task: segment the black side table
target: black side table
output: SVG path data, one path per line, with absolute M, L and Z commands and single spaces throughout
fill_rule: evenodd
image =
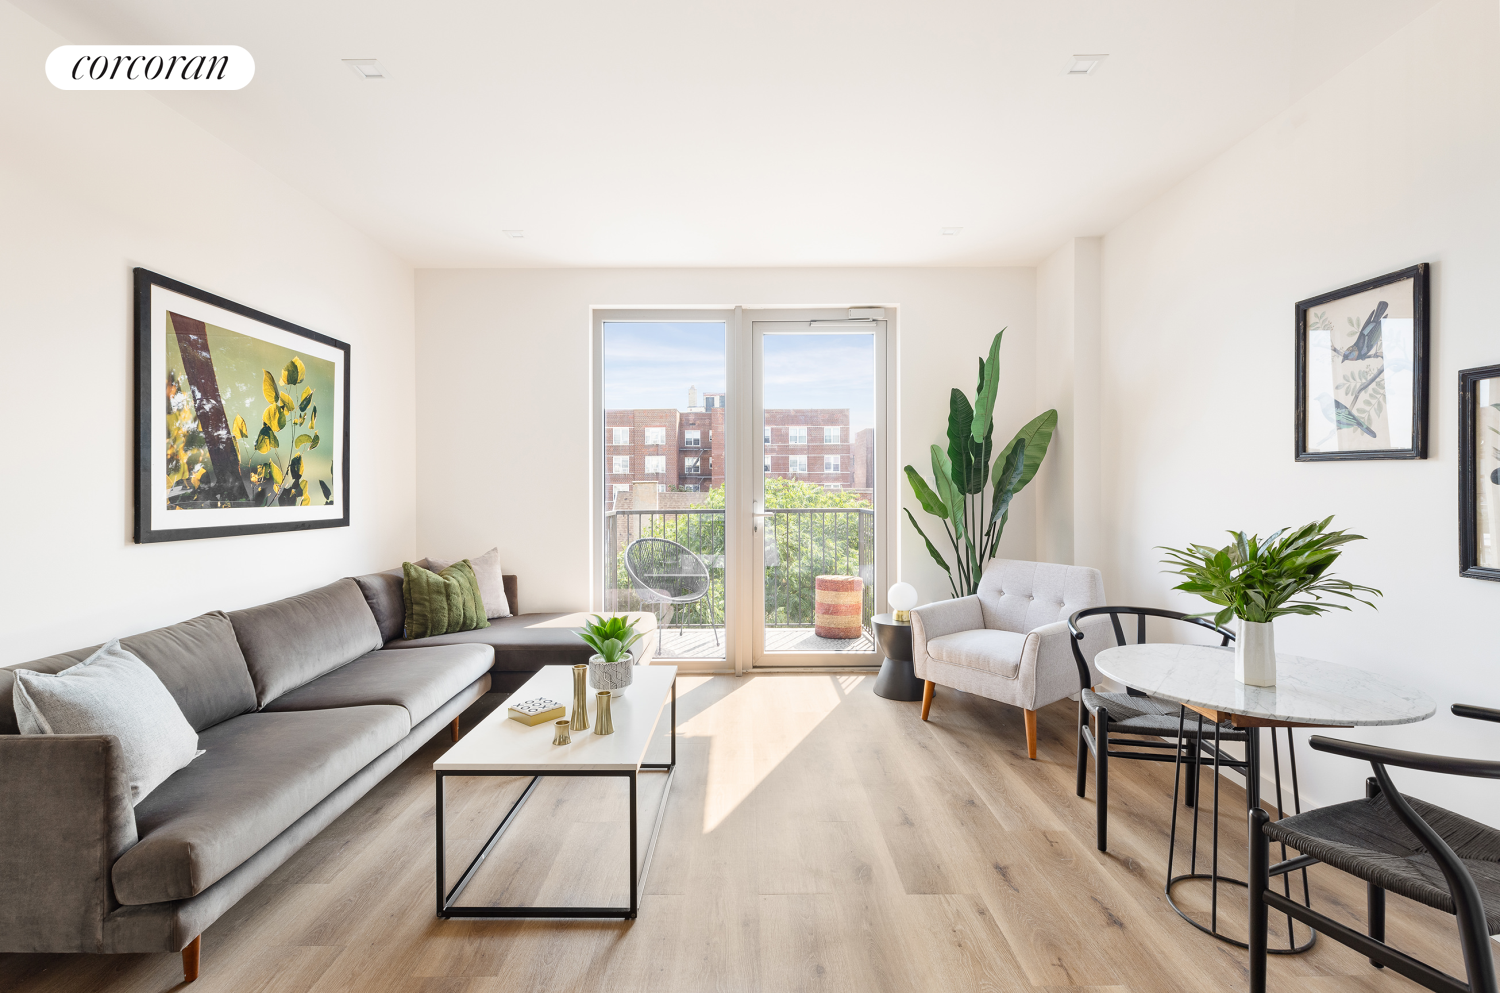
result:
M 874 686 L 874 694 L 889 699 L 903 701 L 916 701 L 922 699 L 924 682 L 915 676 L 912 658 L 911 628 L 909 624 L 895 622 L 892 614 L 884 613 L 873 616 L 872 623 L 878 643 L 885 656 Z

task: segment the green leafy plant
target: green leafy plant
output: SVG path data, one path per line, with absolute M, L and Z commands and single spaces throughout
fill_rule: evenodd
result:
M 940 519 L 956 560 L 951 565 L 925 533 L 909 509 L 903 509 L 936 563 L 947 573 L 955 597 L 976 593 L 985 563 L 995 557 L 1013 498 L 1036 476 L 1057 424 L 1057 410 L 1048 410 L 1024 425 L 991 462 L 993 443 L 993 414 L 999 388 L 999 353 L 1004 329 L 993 338 L 987 358 L 981 358 L 975 399 L 973 403 L 956 387 L 950 392 L 947 449 L 932 444 L 931 453 L 934 484 L 930 486 L 911 464 L 904 469 L 923 511 Z
M 299 399 L 278 388 L 277 380 L 270 370 L 262 370 L 262 392 L 269 405 L 264 410 L 260 428 L 252 443 L 248 426 L 238 415 L 231 426 L 247 487 L 253 488 L 267 506 L 309 506 L 312 500 L 311 480 L 304 478 L 302 451 L 316 450 L 321 440 L 316 428 L 317 407 L 312 405 L 314 390 L 309 387 L 303 388 Z M 300 358 L 294 355 L 280 373 L 280 385 L 293 388 L 304 383 L 307 369 Z M 292 455 L 282 456 L 282 434 L 289 424 L 295 429 L 286 433 Z M 325 505 L 331 502 L 332 491 L 325 481 L 318 482 Z M 257 454 L 269 456 L 265 461 L 254 462 Z
M 1199 595 L 1223 608 L 1213 615 L 1215 624 L 1223 625 L 1232 616 L 1248 622 L 1264 623 L 1289 614 L 1320 615 L 1330 609 L 1351 609 L 1348 604 L 1323 601 L 1323 595 L 1347 598 L 1374 608 L 1375 604 L 1358 594 L 1382 595 L 1380 591 L 1329 576 L 1329 569 L 1342 553 L 1341 546 L 1365 537 L 1345 531 L 1328 531 L 1332 516 L 1291 531 L 1284 528 L 1264 539 L 1232 530 L 1233 542 L 1219 549 L 1193 543 L 1186 550 L 1160 546 L 1168 554 L 1161 563 L 1176 567 L 1165 571 L 1187 578 L 1173 589 Z
M 616 663 L 627 657 L 629 648 L 644 636 L 635 631 L 635 621 L 622 616 L 613 616 L 607 619 L 597 615 L 592 615 L 579 633 L 579 637 L 594 649 L 605 663 Z
M 187 375 L 169 369 L 167 379 L 167 499 L 169 506 L 234 505 L 247 502 L 259 506 L 311 506 L 316 493 L 325 505 L 333 503 L 330 481 L 318 479 L 316 491 L 304 472 L 304 454 L 320 447 L 313 387 L 305 385 L 308 371 L 301 357 L 294 355 L 280 372 L 279 380 L 269 369 L 262 369 L 261 390 L 267 402 L 258 432 L 253 435 L 244 417 L 236 414 L 229 426 L 229 442 L 238 461 L 238 481 L 216 479 L 208 440 L 200 423 Z M 297 398 L 292 395 L 298 385 L 304 386 Z

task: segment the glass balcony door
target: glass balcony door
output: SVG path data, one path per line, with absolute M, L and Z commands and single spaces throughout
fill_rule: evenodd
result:
M 884 599 L 887 496 L 879 472 L 885 440 L 886 322 L 848 321 L 843 310 L 830 313 L 743 315 L 753 370 L 753 438 L 744 472 L 750 513 L 741 545 L 754 561 L 749 617 L 753 664 L 756 668 L 873 665 L 879 662 L 870 619 Z
M 658 662 L 697 662 L 723 669 L 728 658 L 726 622 L 727 564 L 725 481 L 733 477 L 725 416 L 727 353 L 731 316 L 709 313 L 665 312 L 654 314 L 612 314 L 596 317 L 596 380 L 601 386 L 595 441 L 595 519 L 603 525 L 595 546 L 599 553 L 600 605 L 605 610 L 648 611 L 657 616 L 659 633 L 650 637 Z

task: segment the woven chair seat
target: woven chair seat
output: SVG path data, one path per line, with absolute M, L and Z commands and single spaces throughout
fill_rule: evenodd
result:
M 1328 806 L 1266 824 L 1266 835 L 1340 870 L 1425 905 L 1454 914 L 1455 907 L 1442 871 L 1417 838 L 1409 831 L 1382 796 Z M 1458 855 L 1475 881 L 1484 904 L 1488 934 L 1500 934 L 1500 831 L 1407 795 L 1408 804 Z
M 1082 689 L 1082 699 L 1089 713 L 1096 715 L 1101 706 L 1109 712 L 1109 730 L 1111 734 L 1120 733 L 1179 737 L 1179 704 L 1162 702 L 1150 697 L 1139 697 L 1117 692 L 1096 692 L 1090 689 Z M 1245 732 L 1226 723 L 1220 725 L 1219 737 L 1221 741 L 1245 741 Z M 1183 724 L 1183 735 L 1190 738 L 1196 736 L 1198 723 L 1196 714 L 1190 714 Z M 1205 739 L 1212 733 L 1213 723 L 1205 721 L 1204 728 Z

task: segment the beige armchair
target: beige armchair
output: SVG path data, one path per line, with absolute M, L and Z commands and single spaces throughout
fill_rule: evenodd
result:
M 993 560 L 985 568 L 977 594 L 929 604 L 912 610 L 913 662 L 916 675 L 925 680 L 922 719 L 927 720 L 937 684 L 1023 708 L 1025 715 L 1028 756 L 1036 758 L 1036 710 L 1077 692 L 1079 672 L 1071 651 L 1067 620 L 1075 611 L 1105 604 L 1102 575 L 1094 568 L 1011 560 Z M 1092 670 L 1093 652 L 1086 659 Z M 1101 639 L 1093 639 L 1096 652 Z

